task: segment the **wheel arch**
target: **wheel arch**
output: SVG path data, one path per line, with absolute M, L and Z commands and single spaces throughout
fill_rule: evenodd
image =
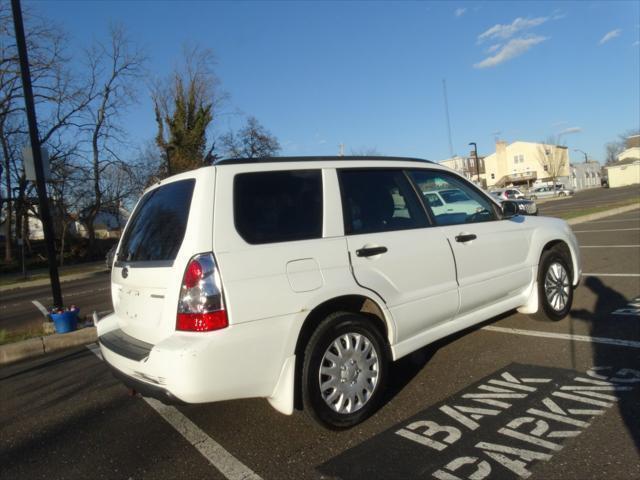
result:
M 392 342 L 393 332 L 390 321 L 385 314 L 383 308 L 374 300 L 364 295 L 356 294 L 350 294 L 332 298 L 323 302 L 310 311 L 306 317 L 299 332 L 295 348 L 295 370 L 294 403 L 295 409 L 302 410 L 302 370 L 304 359 L 304 351 L 312 335 L 319 325 L 329 314 L 340 311 L 362 314 L 371 320 L 372 324 L 382 335 L 389 346 Z
M 570 269 L 570 276 L 574 279 L 574 283 L 576 283 L 578 279 L 575 278 L 575 274 L 577 265 L 577 260 L 569 245 L 565 241 L 561 239 L 556 239 L 547 242 L 543 247 L 540 253 L 539 259 L 545 251 L 555 250 L 557 251 L 566 258 L 568 265 Z

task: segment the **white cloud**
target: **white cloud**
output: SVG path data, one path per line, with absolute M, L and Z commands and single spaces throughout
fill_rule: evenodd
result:
M 466 8 L 458 8 L 454 11 L 454 15 L 457 17 L 459 17 L 465 14 L 467 10 Z
M 495 38 L 505 40 L 510 38 L 519 32 L 528 29 L 538 26 L 548 21 L 550 17 L 524 18 L 518 17 L 510 24 L 505 25 L 501 24 L 497 24 L 487 30 L 478 36 L 478 42 L 481 42 L 487 39 Z
M 599 42 L 600 46 L 601 45 L 619 36 L 622 31 L 621 29 L 615 29 L 605 34 Z
M 564 18 L 568 15 L 560 10 L 555 10 L 553 11 L 551 19 L 554 20 L 559 20 Z
M 580 127 L 570 127 L 563 130 L 558 134 L 560 135 L 564 135 L 578 133 L 582 131 L 582 128 Z
M 480 62 L 473 65 L 476 68 L 483 68 L 494 67 L 518 56 L 524 53 L 534 46 L 548 39 L 548 37 L 538 36 L 534 36 L 526 38 L 516 38 L 509 41 L 500 49 L 496 55 L 488 57 Z
M 503 45 L 499 44 L 495 44 L 487 48 L 486 53 L 492 53 L 498 50 Z
M 639 46 L 640 44 L 640 40 L 636 40 L 633 44 L 632 42 L 632 46 Z

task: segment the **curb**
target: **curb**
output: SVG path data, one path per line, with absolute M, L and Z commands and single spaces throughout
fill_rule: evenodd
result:
M 8 344 L 0 346 L 0 365 L 4 365 L 31 358 L 53 352 L 87 344 L 97 341 L 96 327 L 87 327 L 76 331 L 63 334 L 56 334 L 28 339 L 23 341 Z
M 567 220 L 568 225 L 572 225 L 587 222 L 630 211 L 640 208 L 640 204 L 633 204 L 624 206 L 591 214 L 585 215 Z

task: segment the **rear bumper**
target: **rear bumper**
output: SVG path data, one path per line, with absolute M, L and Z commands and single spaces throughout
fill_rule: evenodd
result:
M 112 374 L 126 386 L 133 389 L 138 393 L 145 397 L 155 398 L 165 404 L 170 405 L 183 405 L 186 403 L 176 397 L 168 390 L 162 387 L 147 383 L 125 374 L 107 362 Z
M 132 337 L 121 330 L 118 316 L 113 314 L 100 320 L 97 325 L 99 343 L 104 360 L 111 367 L 116 377 L 145 396 L 156 398 L 165 403 L 182 403 L 193 404 L 254 397 L 272 397 L 285 361 L 290 354 L 286 345 L 295 317 L 291 316 L 274 318 L 237 325 L 231 325 L 224 329 L 206 333 L 174 332 L 154 345 L 146 343 Z

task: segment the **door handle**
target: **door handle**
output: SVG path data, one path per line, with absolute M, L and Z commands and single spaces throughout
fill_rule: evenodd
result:
M 461 234 L 457 236 L 456 235 L 455 240 L 458 242 L 462 243 L 467 242 L 473 240 L 474 240 L 478 237 L 474 234 Z
M 373 247 L 363 248 L 356 250 L 356 255 L 359 257 L 368 257 L 382 254 L 387 252 L 388 250 L 386 247 L 382 246 L 378 247 Z

